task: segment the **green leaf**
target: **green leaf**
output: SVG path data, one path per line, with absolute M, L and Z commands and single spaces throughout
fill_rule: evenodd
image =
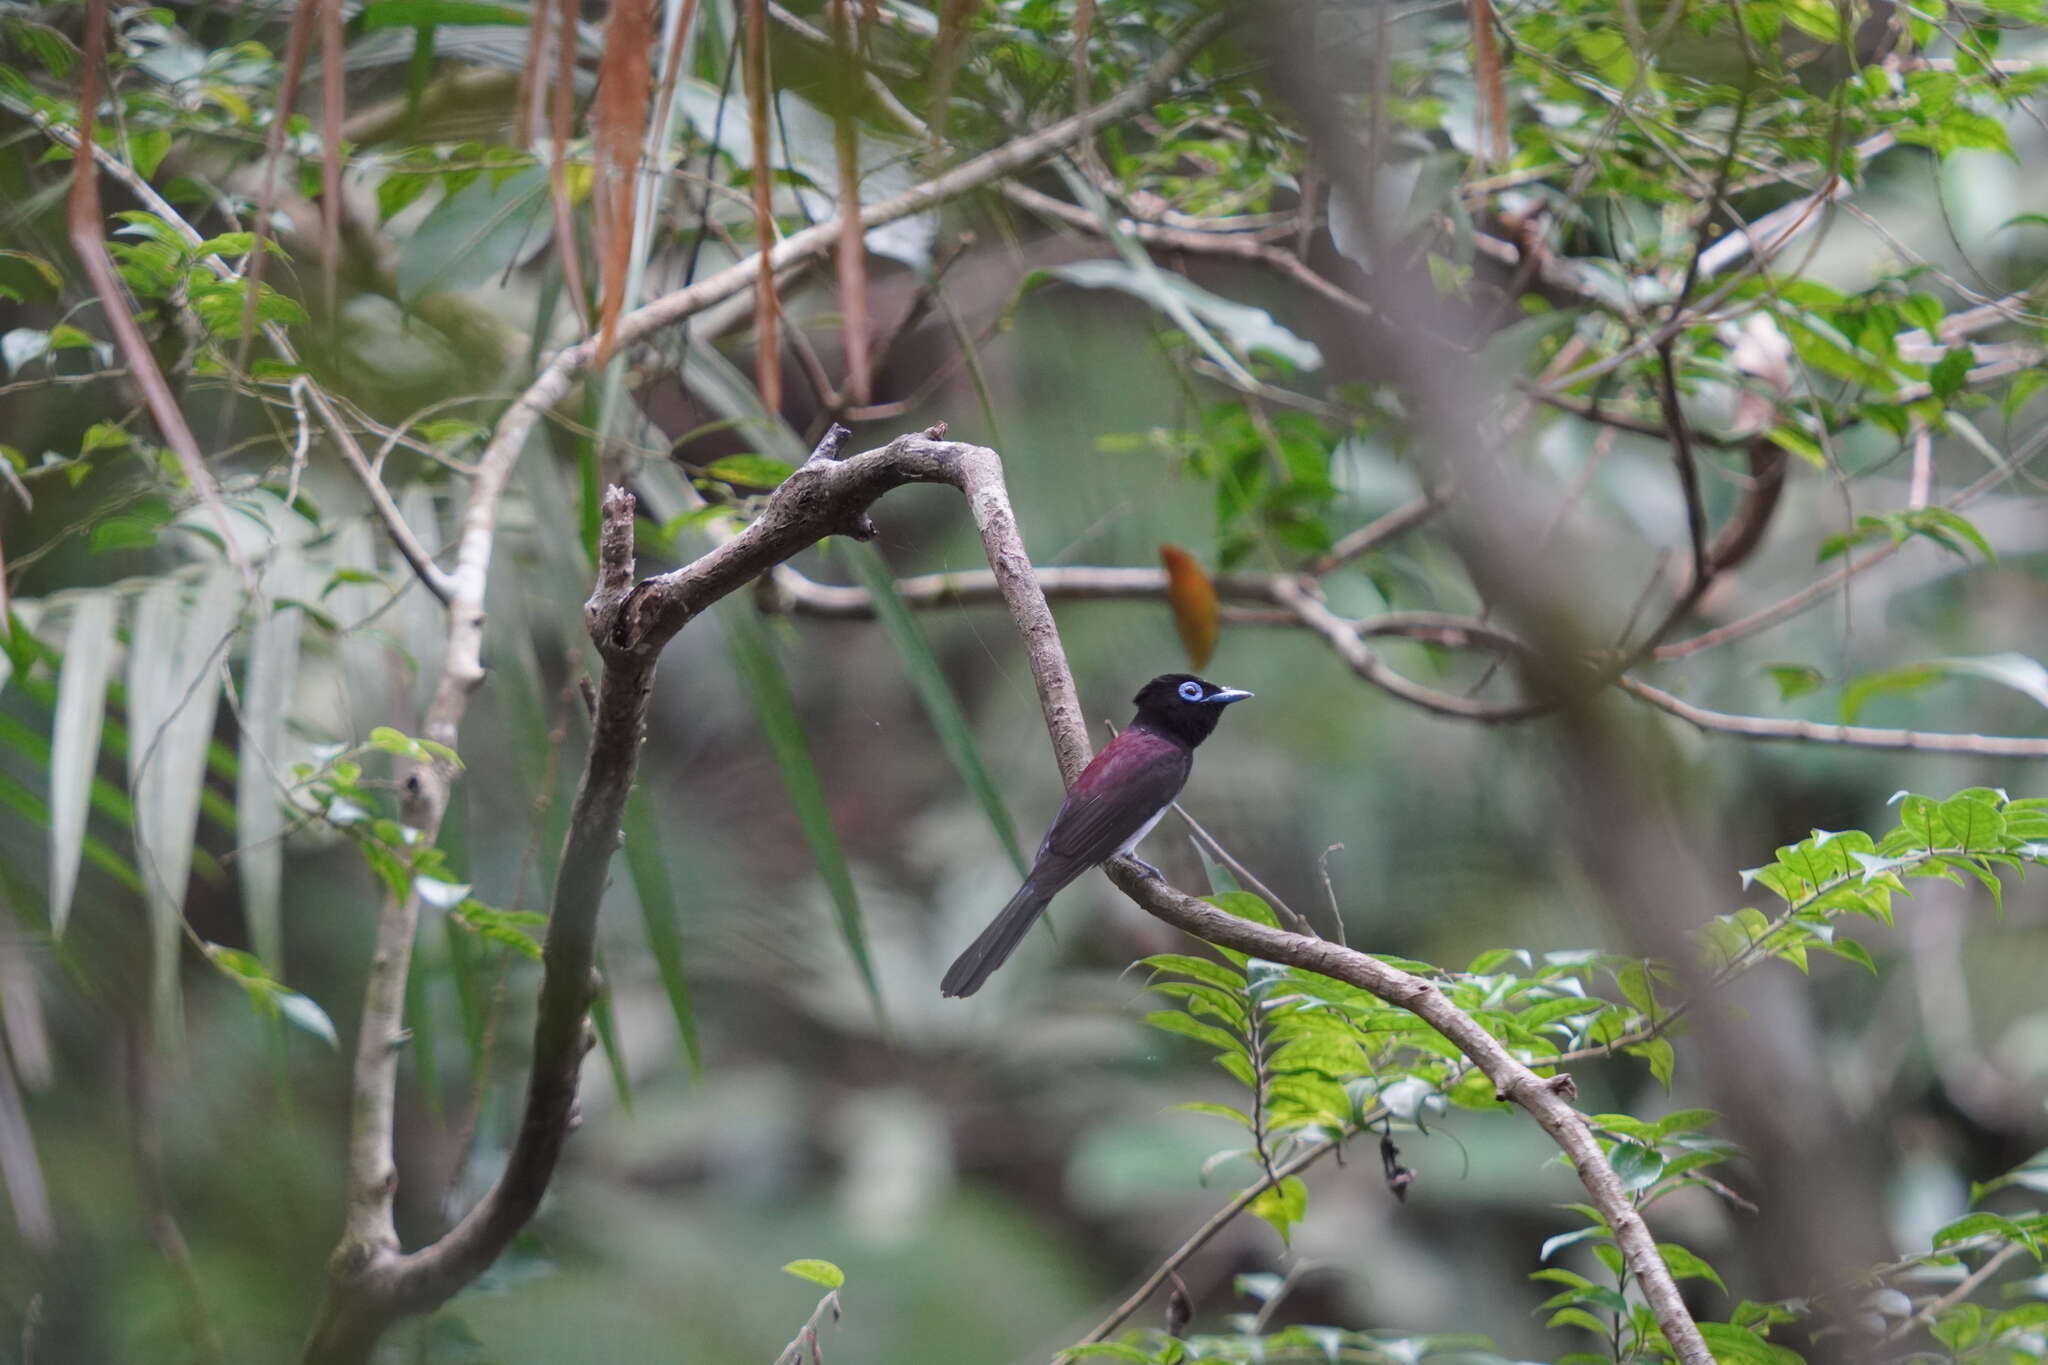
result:
M 1781 701 L 1790 701 L 1819 690 L 1826 684 L 1825 675 L 1818 669 L 1808 665 L 1776 664 L 1764 666 L 1764 670 L 1778 686 Z
M 1242 891 L 1231 891 L 1205 898 L 1210 903 L 1234 916 L 1277 929 L 1279 925 L 1276 915 L 1269 905 L 1257 895 Z
M 832 1262 L 820 1259 L 806 1258 L 792 1261 L 781 1267 L 784 1272 L 835 1291 L 845 1285 L 845 1273 Z
M 643 784 L 636 784 L 629 796 L 623 817 L 624 855 L 641 910 L 644 932 L 692 1072 L 701 1074 L 703 1064 L 681 944 L 679 900 L 666 852 L 675 842 L 662 837 L 652 804 Z
M 1298 1177 L 1289 1177 L 1260 1193 L 1249 1206 L 1251 1212 L 1274 1227 L 1284 1241 L 1291 1241 L 1291 1228 L 1302 1220 L 1306 1213 L 1307 1193 L 1305 1184 Z
M 1669 1243 L 1659 1243 L 1658 1248 L 1659 1254 L 1675 1279 L 1695 1278 L 1708 1280 L 1725 1294 L 1726 1287 L 1717 1271 L 1705 1260 L 1684 1247 Z
M 1951 1351 L 1961 1351 L 1976 1343 L 1982 1334 L 1984 1311 L 1981 1306 L 1964 1301 L 1944 1310 L 1932 1324 L 1931 1330 L 1936 1339 Z
M 1178 954 L 1158 954 L 1143 960 L 1142 964 L 1156 972 L 1177 974 L 1215 987 L 1227 993 L 1236 994 L 1243 992 L 1245 984 L 1243 976 L 1232 967 L 1207 959 Z
M 1842 719 L 1852 724 L 1866 705 L 1877 696 L 1907 694 L 1923 690 L 1941 681 L 1945 671 L 1928 663 L 1865 674 L 1849 682 L 1844 690 L 1841 706 Z
M 1067 1359 L 1106 1358 L 1132 1362 L 1136 1365 L 1158 1365 L 1157 1358 L 1133 1345 L 1120 1342 L 1095 1342 L 1077 1345 L 1066 1349 L 1060 1354 Z
M 826 796 L 800 723 L 788 680 L 764 623 L 752 603 L 734 598 L 719 605 L 720 616 L 742 688 L 754 707 L 814 861 L 833 901 L 840 931 L 878 1017 L 883 1018 L 882 1000 L 869 952 L 863 918 L 848 864 L 830 816 Z
M 605 971 L 601 953 L 596 964 L 601 985 L 591 1003 L 590 1017 L 605 1057 L 609 1074 L 622 1106 L 630 1113 L 632 1106 L 632 1081 L 620 1037 L 613 1006 L 609 972 Z
M 1585 1309 L 1574 1306 L 1565 1306 L 1554 1313 L 1546 1321 L 1546 1327 L 1574 1326 L 1603 1338 L 1608 1335 L 1607 1326 Z
M 1701 1322 L 1697 1325 L 1717 1361 L 1725 1365 L 1805 1365 L 1798 1354 L 1785 1348 L 1774 1345 L 1753 1331 L 1727 1323 Z
M 34 253 L 14 249 L 0 248 L 0 259 L 19 260 L 27 266 L 54 292 L 62 287 L 62 275 L 48 260 Z
M 132 131 L 127 139 L 130 163 L 144 180 L 153 178 L 163 159 L 170 149 L 172 142 L 171 131 L 162 127 Z
M 1654 988 L 1648 968 L 1641 961 L 1632 961 L 1623 965 L 1617 973 L 1617 983 L 1624 997 L 1648 1019 L 1654 1022 L 1660 1015 L 1654 995 Z
M 1238 1037 L 1221 1028 L 1203 1023 L 1180 1011 L 1167 1010 L 1148 1013 L 1145 1022 L 1155 1028 L 1203 1043 L 1225 1053 L 1244 1054 L 1247 1047 Z
M 1211 1102 L 1186 1102 L 1173 1106 L 1177 1111 L 1193 1113 L 1221 1118 L 1240 1124 L 1249 1130 L 1253 1129 L 1252 1121 L 1248 1116 L 1233 1107 Z
M 1623 1140 L 1615 1143 L 1610 1155 L 1611 1165 L 1627 1190 L 1637 1192 L 1649 1188 L 1663 1173 L 1666 1158 L 1657 1149 L 1635 1142 Z
M 478 0 L 376 0 L 360 11 L 357 22 L 363 31 L 385 28 L 415 28 L 425 26 L 450 25 L 526 26 L 532 18 L 527 10 L 508 5 L 483 3 Z
M 1936 1251 L 1981 1237 L 1996 1237 L 2009 1242 L 2016 1242 L 2032 1247 L 2033 1240 L 2024 1228 L 2010 1219 L 1987 1212 L 1975 1212 L 1954 1220 L 1934 1233 L 1931 1244 Z
M 535 962 L 541 962 L 544 956 L 542 942 L 530 931 L 547 925 L 547 917 L 537 912 L 497 910 L 469 898 L 458 905 L 449 917 L 490 941 L 498 943 Z
M 1974 352 L 1969 345 L 1956 345 L 1949 347 L 1929 373 L 1929 384 L 1934 396 L 1946 404 L 1966 388 L 1969 373 L 1975 362 Z
M 703 472 L 705 476 L 742 487 L 766 490 L 778 487 L 795 472 L 795 467 L 785 461 L 761 454 L 746 453 L 724 457 L 707 466 Z
M 88 429 L 81 443 L 80 452 L 81 457 L 89 455 L 98 450 L 125 448 L 131 443 L 131 435 L 122 427 L 113 421 L 102 421 L 94 424 Z
M 903 660 L 905 669 L 946 752 L 976 800 L 1021 877 L 1030 871 L 1000 792 L 983 763 L 966 716 L 925 633 L 896 588 L 894 577 L 880 556 L 870 545 L 852 544 L 848 557 L 856 577 L 867 587 L 879 619 Z
M 95 592 L 79 598 L 73 610 L 62 663 L 49 765 L 50 819 L 50 922 L 53 937 L 61 938 L 66 927 L 83 849 L 92 784 L 96 768 L 106 701 L 106 689 L 115 643 L 116 597 L 110 592 Z
M 1643 1057 L 1648 1063 L 1654 1077 L 1668 1090 L 1675 1070 L 1675 1052 L 1669 1040 L 1659 1037 L 1631 1046 L 1625 1050 L 1631 1055 Z
M 410 308 L 434 292 L 462 290 L 478 286 L 524 263 L 549 244 L 549 193 L 546 170 L 534 164 L 501 181 L 495 175 L 483 175 L 447 197 L 430 212 L 404 246 L 396 269 L 399 300 Z

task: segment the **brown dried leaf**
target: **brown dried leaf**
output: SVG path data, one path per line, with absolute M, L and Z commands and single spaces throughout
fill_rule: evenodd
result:
M 550 186 L 555 247 L 563 274 L 564 285 L 578 319 L 587 332 L 589 325 L 589 305 L 582 274 L 582 264 L 568 192 L 566 176 L 567 147 L 573 130 L 574 79 L 576 62 L 576 29 L 580 14 L 579 0 L 560 0 L 557 73 L 552 100 Z M 537 0 L 538 6 L 545 6 L 548 0 Z
M 595 362 L 600 368 L 609 360 L 624 301 L 632 249 L 635 191 L 652 87 L 650 56 L 657 42 L 653 0 L 617 0 L 609 15 L 592 118 L 597 172 L 594 196 L 602 288 Z
M 752 183 L 760 273 L 756 301 L 756 383 L 762 406 L 770 415 L 779 411 L 781 399 L 780 349 L 777 332 L 779 311 L 772 251 L 776 239 L 773 211 L 773 170 L 770 155 L 770 100 L 765 0 L 747 0 L 745 71 L 753 156 Z
M 534 0 L 531 9 L 525 61 L 522 66 L 514 104 L 514 144 L 527 149 L 537 138 L 540 126 L 541 93 L 546 87 L 545 81 L 548 23 L 551 13 L 549 0 Z
M 1178 631 L 1193 669 L 1201 670 L 1213 655 L 1220 632 L 1220 604 L 1213 582 L 1193 555 L 1173 544 L 1161 544 L 1160 558 L 1168 577 L 1168 597 Z
M 1480 92 L 1484 125 L 1479 133 L 1483 161 L 1492 166 L 1505 165 L 1511 153 L 1503 75 L 1491 0 L 1470 0 L 1470 17 L 1473 36 L 1475 81 Z
M 858 407 L 870 403 L 873 389 L 869 328 L 869 308 L 864 235 L 860 218 L 859 130 L 855 112 L 854 79 L 842 82 L 842 95 L 833 108 L 838 175 L 840 236 L 838 248 L 838 280 L 847 368 L 844 400 Z M 849 76 L 860 69 L 860 57 L 855 47 L 847 0 L 833 0 L 831 13 L 837 61 Z

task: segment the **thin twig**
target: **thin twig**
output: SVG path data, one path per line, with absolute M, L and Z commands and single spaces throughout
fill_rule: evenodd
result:
M 1698 707 L 1634 677 L 1624 675 L 1616 683 L 1625 692 L 1704 731 L 1735 735 L 1756 740 L 1799 741 L 1883 750 L 1956 753 L 1987 757 L 2048 758 L 2048 738 L 2036 738 L 1924 732 L 1730 714 Z
M 1315 931 L 1308 920 L 1293 910 L 1230 852 L 1176 801 L 1171 808 L 1187 825 L 1196 842 L 1213 858 L 1224 865 L 1240 885 L 1266 902 L 1293 932 L 1314 936 Z

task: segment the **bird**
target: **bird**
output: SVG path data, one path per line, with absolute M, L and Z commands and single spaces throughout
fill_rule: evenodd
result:
M 942 997 L 966 997 L 976 992 L 1013 951 L 1054 896 L 1091 867 L 1132 851 L 1172 805 L 1191 774 L 1194 749 L 1212 734 L 1225 708 L 1255 695 L 1248 691 L 1221 686 L 1190 674 L 1172 673 L 1153 678 L 1135 695 L 1135 719 L 1096 755 L 1074 782 L 1035 855 L 1031 871 L 1013 897 L 947 971 L 941 983 Z M 1158 870 L 1132 855 L 1147 876 L 1164 879 Z

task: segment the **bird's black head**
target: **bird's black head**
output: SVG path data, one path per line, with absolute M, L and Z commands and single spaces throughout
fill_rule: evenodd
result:
M 1166 674 L 1152 680 L 1133 698 L 1139 710 L 1132 724 L 1171 736 L 1193 747 L 1205 740 L 1216 726 L 1226 705 L 1252 697 L 1250 692 L 1225 687 L 1188 674 Z

